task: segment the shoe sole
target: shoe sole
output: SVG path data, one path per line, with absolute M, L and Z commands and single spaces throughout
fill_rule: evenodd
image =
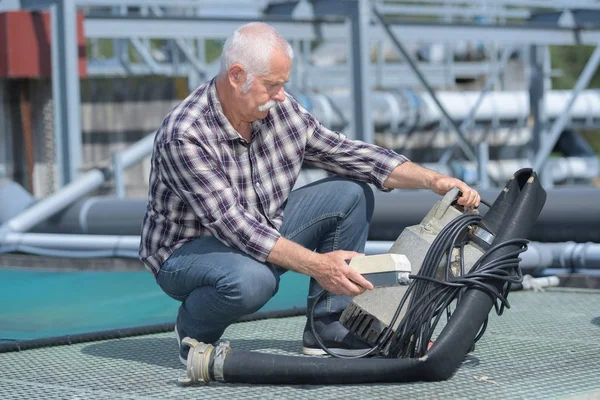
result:
M 182 364 L 187 367 L 187 359 L 184 359 L 181 355 L 181 351 L 180 353 L 181 347 L 181 339 L 176 326 L 175 324 L 174 330 L 177 340 L 179 351 L 179 359 Z
M 342 356 L 350 357 L 355 356 L 359 356 L 364 354 L 371 349 L 370 348 L 360 349 L 351 349 L 333 348 L 328 349 L 333 353 Z M 319 348 L 311 348 L 303 347 L 303 354 L 311 356 L 319 356 L 330 355 L 323 350 Z

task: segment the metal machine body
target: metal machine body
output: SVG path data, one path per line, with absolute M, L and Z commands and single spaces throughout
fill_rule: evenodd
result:
M 408 288 L 409 280 L 391 282 L 387 285 L 382 285 L 353 298 L 353 300 L 341 315 L 340 322 L 354 334 L 373 346 L 378 343 L 380 339 L 388 330 L 395 313 L 398 302 L 405 294 Z M 465 209 L 455 202 L 458 195 L 458 189 L 453 189 L 435 204 L 419 224 L 405 228 L 388 252 L 388 256 L 404 256 L 410 263 L 412 276 L 418 274 L 427 253 L 433 242 L 444 227 L 454 219 L 465 213 L 477 213 L 476 210 Z M 485 249 L 479 246 L 475 241 L 471 241 L 465 248 L 461 256 L 458 251 L 454 251 L 450 277 L 462 275 L 469 271 L 460 271 L 460 257 L 464 258 L 464 265 L 471 266 L 484 254 Z M 361 265 L 370 265 L 369 271 L 384 271 L 389 270 L 388 263 L 381 263 L 381 255 L 361 257 Z M 477 227 L 477 233 L 472 236 L 485 247 L 491 243 L 491 234 Z M 448 279 L 445 275 L 445 264 L 443 262 L 438 268 L 437 279 Z M 396 328 L 404 316 L 406 310 L 402 310 L 392 329 Z M 354 262 L 349 263 L 353 266 Z

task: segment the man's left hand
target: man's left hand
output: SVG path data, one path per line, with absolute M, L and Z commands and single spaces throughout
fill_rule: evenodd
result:
M 458 204 L 467 207 L 475 207 L 479 206 L 480 200 L 480 196 L 476 190 L 472 188 L 462 181 L 458 179 L 444 175 L 437 175 L 431 182 L 431 189 L 435 194 L 444 195 L 453 188 L 456 187 L 463 193 L 458 199 Z

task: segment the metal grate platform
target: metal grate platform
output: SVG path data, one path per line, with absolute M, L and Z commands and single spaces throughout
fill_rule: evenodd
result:
M 543 293 L 515 292 L 509 296 L 512 307 L 501 317 L 491 316 L 486 333 L 452 379 L 445 382 L 401 384 L 317 386 L 261 386 L 212 383 L 206 386 L 179 387 L 176 378 L 185 372 L 177 358 L 177 346 L 172 333 L 143 336 L 0 354 L 0 399 L 180 399 L 184 398 L 277 399 L 409 398 L 448 399 L 571 398 L 600 399 L 600 290 L 554 289 Z M 226 331 L 225 338 L 230 340 L 234 349 L 293 355 L 301 352 L 301 335 L 305 319 L 301 317 L 237 323 Z

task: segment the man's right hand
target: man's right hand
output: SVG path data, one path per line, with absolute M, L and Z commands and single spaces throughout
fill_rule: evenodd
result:
M 312 267 L 313 272 L 312 275 L 325 290 L 335 294 L 350 296 L 355 296 L 363 293 L 367 290 L 373 289 L 373 285 L 357 271 L 348 265 L 346 261 L 362 254 L 352 251 L 337 250 L 329 253 L 319 254 L 314 261 L 317 262 Z
M 331 293 L 350 296 L 356 296 L 367 290 L 373 289 L 373 285 L 356 270 L 349 266 L 346 261 L 363 254 L 353 251 L 339 250 L 327 253 L 317 253 L 287 239 L 280 237 L 268 256 L 267 261 L 287 269 L 315 278 L 323 288 Z

